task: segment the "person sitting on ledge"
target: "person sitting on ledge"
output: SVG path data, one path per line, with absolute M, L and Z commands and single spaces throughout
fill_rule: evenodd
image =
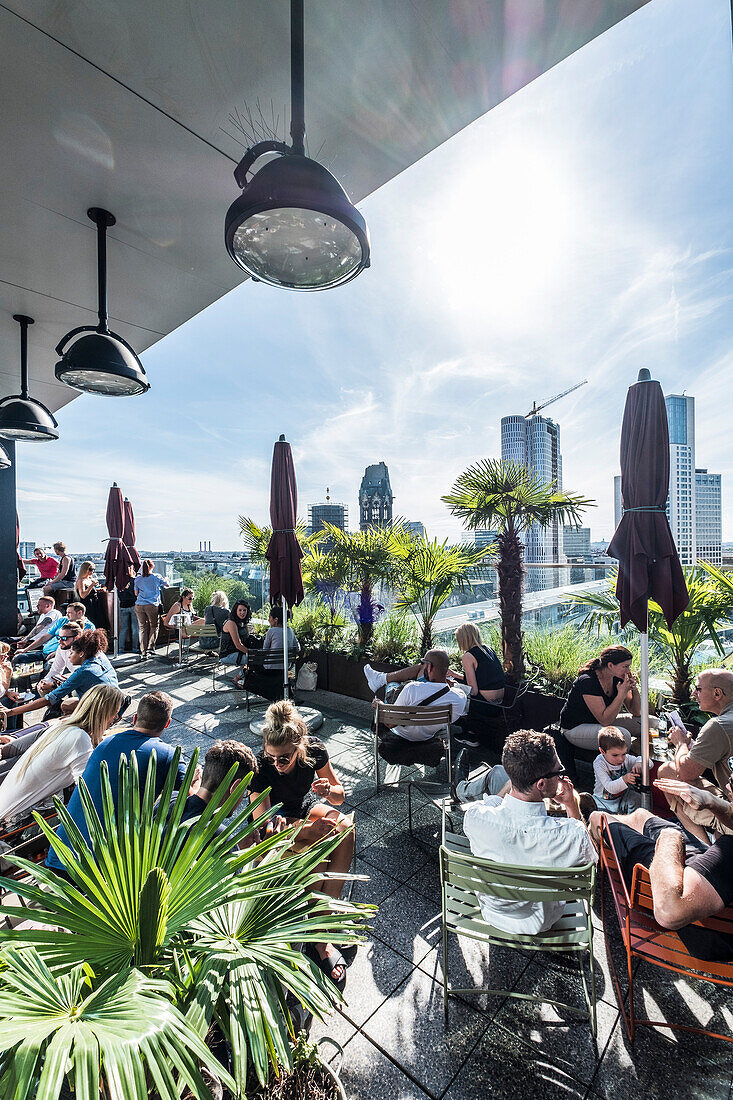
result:
M 656 779 L 655 784 L 668 798 L 685 805 L 688 812 L 705 812 L 717 821 L 720 834 L 710 846 L 685 830 L 679 822 L 662 819 L 641 808 L 626 816 L 603 815 L 599 812 L 591 813 L 590 824 L 593 835 L 599 839 L 602 816 L 609 821 L 609 831 L 627 887 L 631 887 L 634 865 L 640 864 L 649 869 L 655 920 L 664 928 L 675 930 L 691 955 L 704 960 L 726 962 L 733 960 L 733 935 L 713 929 L 700 928 L 693 923 L 714 915 L 733 903 L 733 802 L 693 785 L 672 779 Z M 733 784 L 728 783 L 727 794 L 733 800 Z
M 124 698 L 121 692 L 113 686 L 100 684 L 86 692 L 72 716 L 53 722 L 48 729 L 32 742 L 14 764 L 0 786 L 0 820 L 25 818 L 34 807 L 49 803 L 53 795 L 60 795 L 65 788 L 76 783 L 83 772 L 94 748 L 99 745 L 118 716 Z
M 582 819 L 577 795 L 558 758 L 554 742 L 548 734 L 523 729 L 508 736 L 504 745 L 501 764 L 474 780 L 458 784 L 459 799 L 476 799 L 465 806 L 464 829 L 473 855 L 499 863 L 519 866 L 567 868 L 597 862 L 597 854 Z M 553 926 L 562 914 L 565 902 L 523 901 L 478 895 L 483 917 L 494 927 L 509 933 L 533 934 L 545 931 Z M 567 817 L 552 817 L 547 814 L 544 798 L 551 798 L 565 809 Z
M 451 721 L 455 722 L 463 715 L 468 704 L 465 692 L 447 682 L 449 671 L 449 660 L 447 652 L 442 649 L 433 649 L 426 654 L 421 666 L 426 679 L 414 680 L 404 685 L 395 704 L 402 707 L 416 707 L 449 706 L 451 711 Z M 443 744 L 439 736 L 441 725 L 391 725 L 381 722 L 377 733 L 380 738 L 380 755 L 389 763 L 425 763 L 437 767 L 443 755 Z M 376 697 L 371 706 L 376 709 L 377 703 Z
M 40 576 L 24 586 L 29 609 L 32 609 L 30 590 L 37 588 L 45 588 L 48 582 L 56 576 L 58 571 L 58 559 L 48 555 L 41 547 L 36 547 L 33 552 L 34 556 L 29 559 L 21 559 L 24 565 L 35 565 L 39 572 Z
M 573 746 L 589 750 L 597 750 L 598 734 L 602 728 L 613 726 L 621 730 L 629 747 L 633 740 L 638 748 L 641 731 L 641 703 L 636 678 L 631 672 L 632 653 L 624 646 L 618 645 L 605 648 L 598 656 L 581 667 L 560 715 L 560 726 L 567 741 Z M 650 726 L 658 726 L 658 720 L 650 716 Z
M 263 641 L 249 632 L 249 625 L 252 615 L 251 606 L 244 600 L 237 600 L 231 610 L 222 630 L 220 646 L 220 664 L 236 666 L 239 670 L 246 665 L 249 648 L 261 648 Z M 232 678 L 233 686 L 242 687 L 244 682 L 242 673 L 238 670 Z
M 270 705 L 266 711 L 263 732 L 263 748 L 257 758 L 258 771 L 251 784 L 252 797 L 270 788 L 270 793 L 256 810 L 256 816 L 264 815 L 274 804 L 282 803 L 281 817 L 269 820 L 265 828 L 265 836 L 297 822 L 302 824 L 295 841 L 296 845 L 305 847 L 327 836 L 346 832 L 352 823 L 333 808 L 344 803 L 344 788 L 333 771 L 326 748 L 321 741 L 309 734 L 307 724 L 291 702 L 283 700 Z M 340 952 L 330 943 L 318 943 L 316 947 L 320 968 L 338 985 L 345 979 L 346 962 Z M 322 869 L 338 875 L 348 872 L 352 859 L 354 847 L 354 832 L 349 830 Z M 315 889 L 335 899 L 340 898 L 343 882 L 337 878 L 327 878 L 316 884 Z
M 139 777 L 139 787 L 142 800 L 149 766 L 155 761 L 155 798 L 160 796 L 173 762 L 174 748 L 161 740 L 161 735 L 170 723 L 174 700 L 166 693 L 155 691 L 146 694 L 139 701 L 131 729 L 121 731 L 102 741 L 92 752 L 81 777 L 85 784 L 100 820 L 104 819 L 102 800 L 102 763 L 106 761 L 113 804 L 116 809 L 118 800 L 119 763 L 122 756 L 128 759 L 135 753 Z M 66 808 L 87 843 L 89 839 L 78 784 Z M 55 871 L 65 874 L 64 864 L 51 848 L 46 858 L 46 866 Z M 179 789 L 186 775 L 186 765 L 180 759 L 174 786 Z M 70 841 L 64 828 L 61 824 L 56 833 L 63 843 L 69 845 Z M 196 793 L 202 773 L 198 769 L 189 793 Z
M 726 669 L 709 668 L 698 673 L 693 691 L 700 709 L 711 716 L 694 740 L 684 727 L 672 726 L 669 733 L 669 740 L 675 747 L 674 762 L 661 765 L 656 778 L 678 780 L 699 786 L 719 798 L 725 798 L 724 791 L 730 779 L 733 762 L 733 672 Z M 706 806 L 679 800 L 664 787 L 669 805 L 685 828 L 705 844 L 709 842 L 706 830 L 716 833 L 733 832 L 727 820 L 710 813 Z M 708 769 L 713 773 L 717 786 L 702 776 Z
M 54 596 L 57 591 L 74 587 L 76 572 L 74 559 L 67 552 L 65 542 L 60 541 L 53 543 L 53 549 L 59 556 L 58 569 L 55 575 L 44 587 L 45 594 Z

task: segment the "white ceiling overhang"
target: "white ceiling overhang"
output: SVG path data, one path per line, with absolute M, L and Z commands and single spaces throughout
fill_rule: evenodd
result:
M 54 379 L 55 345 L 69 328 L 96 322 L 95 231 L 85 214 L 90 205 L 108 207 L 117 218 L 108 243 L 110 325 L 141 352 L 243 280 L 223 247 L 223 216 L 238 192 L 232 174 L 247 142 L 238 138 L 229 116 L 259 109 L 287 139 L 289 90 L 289 3 L 285 0 L 11 0 L 0 5 L 0 87 L 2 91 L 0 181 L 0 397 L 18 390 L 18 329 L 11 314 L 28 313 L 37 320 L 29 335 L 31 393 L 55 411 L 76 395 Z M 306 114 L 308 148 L 331 168 L 357 202 L 523 86 L 648 1 L 644 0 L 305 0 Z

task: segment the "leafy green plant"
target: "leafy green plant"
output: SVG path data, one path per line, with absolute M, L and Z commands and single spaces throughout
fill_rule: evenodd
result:
M 688 568 L 684 571 L 689 597 L 688 607 L 679 616 L 672 627 L 668 627 L 661 608 L 653 601 L 649 600 L 649 644 L 668 667 L 673 701 L 679 705 L 691 704 L 692 666 L 696 651 L 703 641 L 710 641 L 720 654 L 724 653 L 717 631 L 717 626 L 730 618 L 733 608 L 733 592 L 722 589 L 701 570 Z M 620 633 L 619 605 L 615 593 L 616 577 L 616 572 L 608 577 L 608 591 L 597 593 L 581 593 L 570 598 L 584 613 L 581 625 L 591 633 L 613 636 L 624 641 L 638 635 L 635 629 Z
M 454 483 L 451 493 L 441 498 L 468 529 L 494 528 L 498 530 L 496 564 L 498 579 L 503 661 L 507 677 L 514 681 L 520 681 L 524 673 L 521 624 L 522 606 L 523 547 L 521 537 L 534 524 L 546 526 L 555 521 L 561 524 L 579 525 L 583 511 L 595 502 L 576 494 L 557 490 L 554 484 L 541 481 L 520 464 L 487 459 L 468 467 Z
M 299 606 L 292 609 L 291 626 L 296 635 L 303 651 L 318 648 L 329 649 L 332 641 L 348 623 L 344 612 L 332 614 L 328 606 L 316 598 L 311 597 L 305 599 Z
M 65 1080 L 75 1088 L 78 1100 L 96 1100 L 101 1087 L 105 1100 L 147 1100 L 149 1082 L 159 1100 L 177 1100 L 184 1084 L 201 1100 L 209 1096 L 198 1063 L 215 1073 L 235 1096 L 242 1097 L 250 1064 L 262 1083 L 272 1067 L 291 1066 L 291 1025 L 285 997 L 289 995 L 321 1018 L 339 998 L 335 988 L 295 945 L 333 940 L 344 943 L 359 941 L 367 909 L 342 902 L 334 913 L 327 898 L 313 891 L 321 864 L 341 838 L 326 839 L 297 854 L 290 849 L 293 829 L 256 843 L 253 815 L 264 795 L 230 818 L 240 797 L 238 790 L 227 793 L 237 771 L 233 768 L 196 822 L 180 822 L 198 753 L 194 754 L 169 816 L 179 749 L 156 808 L 154 804 L 155 767 L 149 768 L 142 798 L 136 761 L 121 760 L 116 810 L 106 768 L 102 769 L 103 812 L 101 820 L 82 781 L 79 790 L 90 839 L 87 843 L 62 803 L 56 799 L 57 813 L 70 841 L 65 845 L 37 813 L 36 821 L 67 870 L 68 880 L 47 868 L 16 857 L 11 860 L 31 876 L 19 882 L 0 878 L 0 885 L 34 905 L 35 929 L 0 932 L 0 1094 L 19 1100 L 55 1100 Z M 219 1027 L 233 1054 L 231 1075 L 203 1044 L 212 1023 Z M 3 905 L 5 915 L 28 918 L 25 906 Z
M 396 610 L 411 611 L 416 618 L 420 632 L 420 647 L 424 652 L 432 648 L 434 626 L 437 614 L 454 591 L 464 591 L 471 588 L 471 577 L 486 557 L 486 549 L 475 550 L 463 545 L 428 539 L 426 535 L 416 536 L 403 528 L 393 531 L 390 546 L 396 562 L 394 582 L 398 595 L 395 605 Z
M 330 547 L 326 552 L 334 577 L 339 577 L 343 586 L 345 602 L 350 608 L 358 629 L 358 645 L 363 648 L 369 645 L 377 621 L 383 609 L 376 598 L 381 585 L 390 585 L 396 576 L 397 566 L 392 539 L 394 534 L 401 526 L 401 521 L 396 521 L 394 525 L 354 532 L 347 532 L 325 522 L 323 534 L 329 541 Z
M 376 626 L 370 642 L 370 656 L 378 661 L 402 665 L 410 665 L 416 662 L 422 654 L 420 650 L 417 623 L 412 615 L 393 609 L 390 613 L 383 617 Z
M 195 575 L 190 584 L 194 591 L 193 607 L 197 614 L 203 615 L 205 610 L 211 603 L 212 594 L 216 591 L 225 591 L 231 607 L 237 600 L 243 599 L 251 604 L 254 598 L 246 582 L 229 577 L 223 577 L 208 571 L 203 573 Z

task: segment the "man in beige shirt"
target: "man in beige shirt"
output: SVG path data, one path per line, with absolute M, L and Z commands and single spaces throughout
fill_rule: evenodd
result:
M 659 767 L 658 778 L 682 781 L 710 791 L 716 797 L 726 799 L 726 788 L 731 776 L 731 760 L 733 756 L 733 672 L 723 669 L 706 669 L 698 674 L 694 689 L 700 709 L 712 716 L 694 740 L 685 729 L 674 727 L 670 730 L 670 742 L 675 745 L 675 762 Z M 733 827 L 724 823 L 706 808 L 686 805 L 676 796 L 665 791 L 668 802 L 681 824 L 704 843 L 709 843 L 708 829 L 716 834 L 733 833 Z M 708 768 L 713 773 L 717 786 L 701 777 Z

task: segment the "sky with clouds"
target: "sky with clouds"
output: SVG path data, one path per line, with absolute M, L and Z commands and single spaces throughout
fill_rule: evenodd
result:
M 389 466 L 397 514 L 423 521 L 431 534 L 458 538 L 460 529 L 440 501 L 458 474 L 476 459 L 500 455 L 499 418 L 518 413 L 587 377 L 587 384 L 546 411 L 560 422 L 565 486 L 598 501 L 586 516 L 595 539 L 611 537 L 613 526 L 613 482 L 626 389 L 647 366 L 668 393 L 686 391 L 696 397 L 697 464 L 723 474 L 723 538 L 733 539 L 733 434 L 730 429 L 733 355 L 733 87 L 729 0 L 655 0 L 519 92 L 363 202 L 372 238 L 372 267 L 347 287 L 318 294 L 295 294 L 246 282 L 146 352 L 144 359 L 152 390 L 138 399 L 80 398 L 59 412 L 61 440 L 44 448 L 18 445 L 18 494 L 22 537 L 46 544 L 62 537 L 74 551 L 102 549 L 107 489 L 115 480 L 134 503 L 140 547 L 156 549 L 238 548 L 238 514 L 267 522 L 272 444 L 283 432 L 294 448 L 301 514 L 326 494 L 349 505 L 352 528 L 358 525 L 357 492 L 365 465 L 385 459 Z

